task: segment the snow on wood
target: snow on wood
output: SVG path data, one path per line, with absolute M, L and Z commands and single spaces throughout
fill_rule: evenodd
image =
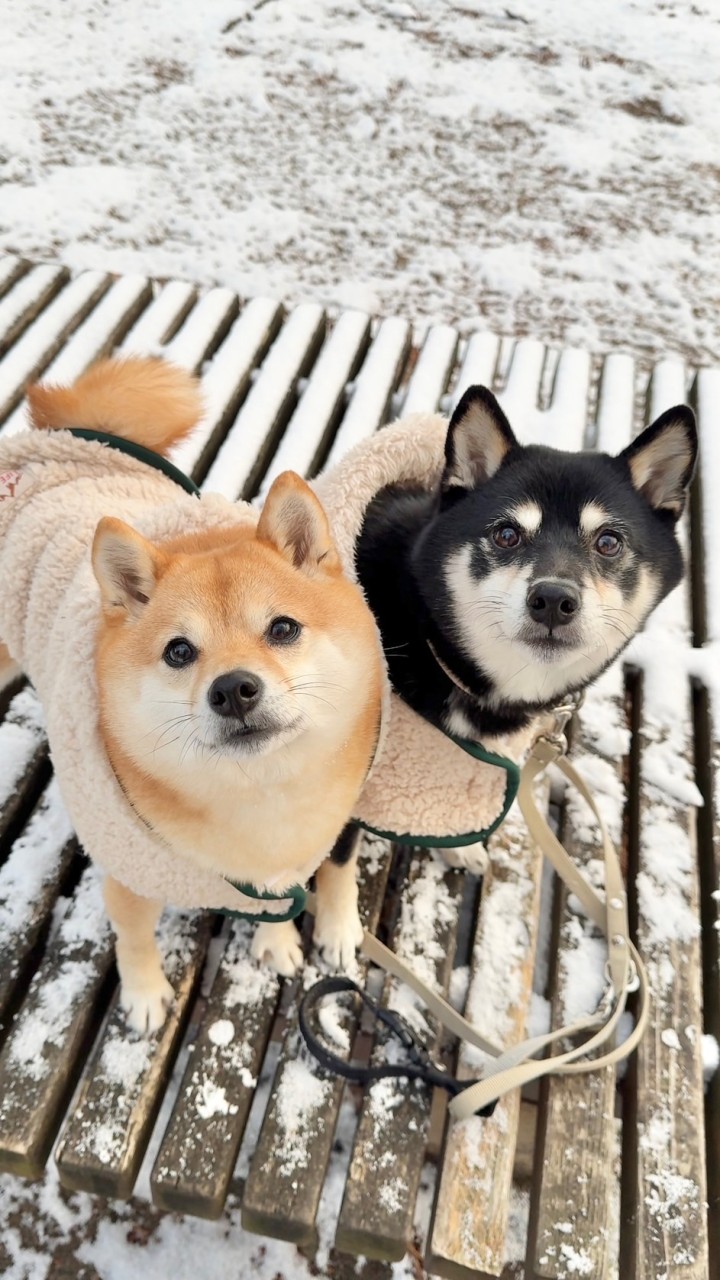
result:
M 720 369 L 700 370 L 697 378 L 696 395 L 700 441 L 700 462 L 703 485 L 702 519 L 703 523 L 703 543 L 702 548 L 705 583 L 705 600 L 707 639 L 712 644 L 720 644 L 720 502 L 717 497 L 720 484 L 720 432 L 718 428 L 718 408 L 720 404 Z M 720 654 L 716 654 L 718 676 L 717 686 L 720 691 Z
M 61 1118 L 63 1103 L 79 1068 L 96 1005 L 112 962 L 112 940 L 102 900 L 99 873 L 92 867 L 85 872 L 48 951 L 30 985 L 28 995 L 10 1031 L 0 1056 L 0 1166 L 31 1177 L 40 1175 Z
M 10 854 L 0 868 L 0 950 L 4 955 L 16 935 L 26 928 L 27 917 L 33 904 L 37 901 L 45 884 L 50 880 L 54 880 L 61 854 L 72 837 L 73 828 L 62 801 L 57 783 L 53 778 L 23 831 L 14 842 Z
M 354 445 L 373 433 L 386 419 L 393 391 L 401 374 L 410 345 L 410 328 L 407 322 L 396 317 L 391 317 L 381 322 L 353 387 L 350 401 L 328 456 L 327 466 L 331 467 Z
M 0 351 L 6 350 L 25 326 L 42 308 L 60 287 L 66 275 L 66 271 L 58 266 L 43 265 L 30 269 L 0 301 Z
M 687 610 L 688 586 L 685 581 L 658 608 L 629 652 L 643 670 L 640 746 L 640 842 L 637 880 L 638 943 L 648 969 L 652 998 L 651 1025 L 637 1052 L 637 1224 L 633 1242 L 638 1280 L 654 1280 L 659 1274 L 699 1280 L 708 1274 L 702 1052 L 702 1010 L 697 863 L 693 801 L 698 802 L 692 774 L 692 731 L 686 656 L 690 640 Z M 650 418 L 686 398 L 684 369 L 677 361 L 664 361 L 655 370 L 650 385 Z
M 402 416 L 416 412 L 434 412 L 440 403 L 450 380 L 458 345 L 458 332 L 450 325 L 436 325 L 429 328 L 410 378 L 401 408 Z
M 305 372 L 314 355 L 322 336 L 325 312 L 315 303 L 299 305 L 288 317 L 262 365 L 258 375 L 230 431 L 210 468 L 203 487 L 209 492 L 219 492 L 229 499 L 236 499 L 261 469 L 271 447 L 274 433 L 282 424 L 284 414 L 293 396 L 298 378 Z
M 324 1073 L 308 1050 L 300 1034 L 295 1006 L 289 1016 L 283 1046 L 259 1137 L 255 1148 L 245 1188 L 242 1221 L 247 1230 L 294 1240 L 310 1247 L 317 1243 L 317 1214 L 344 1086 L 342 1079 Z M 390 862 L 390 845 L 376 838 L 364 837 L 359 865 L 360 915 L 365 927 L 375 933 L 381 911 Z M 328 968 L 319 956 L 314 964 L 305 964 L 301 980 L 306 988 Z M 348 1047 L 353 1039 L 358 1020 L 355 1011 L 343 1011 L 342 1023 Z M 368 963 L 361 959 L 351 976 L 362 983 Z M 349 1052 L 337 1044 L 335 1050 L 341 1054 Z
M 516 433 L 523 439 L 529 439 L 529 431 L 534 426 L 539 415 L 538 407 L 540 388 L 545 358 L 545 348 L 542 343 L 531 339 L 522 339 L 514 343 L 510 365 L 504 389 L 498 398 Z
M 396 1261 L 403 1257 L 411 1241 L 414 1208 L 424 1161 L 432 1101 L 432 1089 L 405 1079 L 377 1081 L 365 1090 L 336 1235 L 336 1248 L 360 1255 L 378 1252 Z M 413 859 L 403 891 L 398 920 L 390 946 L 433 991 L 446 994 L 450 981 L 465 878 L 462 873 L 450 871 L 439 854 L 419 853 Z M 434 1058 L 441 1036 L 423 1004 L 407 986 L 387 977 L 381 1002 L 398 1012 L 422 1040 Z M 373 1065 L 395 1060 L 404 1053 L 395 1039 L 387 1039 L 378 1026 L 378 1038 L 371 1059 Z
M 45 381 L 65 385 L 75 380 L 99 357 L 108 355 L 118 336 L 132 321 L 151 296 L 150 285 L 144 275 L 123 275 L 113 283 L 92 312 L 73 334 L 60 353 L 42 375 Z
M 162 919 L 157 937 L 165 972 L 174 989 L 176 996 L 161 1029 L 151 1035 L 141 1036 L 130 1032 L 123 1012 L 116 1003 L 90 1062 L 60 1140 L 56 1156 L 61 1182 L 70 1189 L 82 1189 L 123 1198 L 131 1193 L 161 1098 L 162 1089 L 179 1043 L 203 964 L 207 937 L 207 921 L 203 917 L 191 919 L 168 911 Z
M 371 319 L 363 312 L 354 310 L 341 313 L 317 359 L 262 484 L 261 495 L 265 494 L 276 476 L 288 468 L 306 476 L 312 475 L 328 433 L 340 412 L 347 384 L 353 376 L 367 344 Z
M 521 1041 L 524 1035 L 530 1002 L 538 920 L 542 858 L 516 811 L 512 812 L 490 842 L 490 869 L 485 878 L 473 947 L 472 970 L 465 1015 L 482 1034 L 501 1049 Z M 520 1102 L 518 1089 L 499 1098 L 492 1115 L 451 1122 L 446 1142 L 428 1248 L 429 1269 L 440 1274 L 454 1274 L 464 1268 L 499 1277 L 507 1259 L 506 1242 L 509 1203 Z M 475 1079 L 486 1064 L 486 1057 L 469 1045 L 461 1046 L 458 1075 Z M 537 800 L 542 805 L 548 794 L 542 787 Z
M 190 1212 L 206 1217 L 217 1217 L 222 1212 L 276 1011 L 282 983 L 275 973 L 250 958 L 250 946 L 254 925 L 235 920 L 205 1007 L 203 1020 L 186 1066 L 172 1113 L 154 1163 L 151 1178 L 153 1201 L 165 1209 Z
M 152 295 L 148 280 L 141 276 L 127 276 L 114 282 L 87 319 L 80 325 L 59 354 L 43 372 L 42 378 L 44 382 L 68 385 L 83 373 L 98 358 L 110 353 L 118 337 Z M 5 426 L 5 433 L 11 434 L 27 426 L 24 404 L 16 410 Z
M 480 332 L 471 334 L 467 342 L 453 392 L 450 401 L 445 407 L 448 414 L 452 411 L 465 391 L 472 385 L 483 385 L 491 388 L 494 381 L 499 352 L 500 340 L 495 334 Z
M 203 418 L 194 432 L 176 448 L 173 454 L 173 462 L 188 474 L 194 471 L 209 444 L 231 419 L 247 390 L 254 369 L 266 350 L 280 316 L 279 304 L 268 298 L 256 298 L 247 303 L 203 372 L 202 385 L 204 404 Z
M 598 450 L 613 454 L 619 452 L 630 442 L 634 413 L 635 365 L 632 357 L 624 354 L 611 354 L 604 361 L 599 393 L 596 446 Z
M 229 288 L 212 288 L 200 298 L 179 331 L 166 346 L 164 354 L 167 359 L 193 372 L 197 371 L 208 354 L 225 331 L 237 313 L 239 299 Z
M 549 407 L 542 417 L 541 437 L 543 443 L 556 447 L 577 450 L 583 447 L 587 416 L 591 366 L 589 352 L 570 348 L 562 351 L 557 362 Z
M 54 299 L 24 333 L 0 363 L 0 420 L 4 419 L 20 399 L 28 382 L 41 373 L 71 332 L 77 327 L 108 287 L 109 277 L 100 272 L 88 271 L 73 279 Z
M 4 293 L 27 272 L 29 265 L 26 261 L 13 255 L 3 255 L 0 255 L 0 296 Z
M 192 305 L 196 295 L 195 287 L 185 282 L 172 281 L 160 288 L 153 300 L 136 322 L 123 340 L 120 349 L 122 355 L 154 355 L 165 354 L 162 350 L 162 345 L 166 343 L 186 316 Z
M 619 1191 L 614 1159 L 615 1068 L 584 1075 L 549 1078 L 541 1123 L 544 1129 L 543 1161 L 535 1167 L 536 1201 L 530 1250 L 529 1275 L 564 1280 L 574 1280 L 572 1261 L 566 1251 L 570 1242 L 578 1258 L 587 1260 L 587 1275 L 605 1277 L 614 1258 L 609 1232 L 611 1199 Z M 620 664 L 613 664 L 587 692 L 574 735 L 573 763 L 589 784 L 614 841 L 619 842 L 622 833 L 624 798 L 623 763 L 630 746 L 623 703 L 623 676 Z M 606 987 L 605 966 L 608 952 L 604 939 L 563 889 L 552 1026 L 557 1028 L 595 1011 Z M 563 839 L 565 847 L 596 889 L 601 890 L 605 881 L 598 822 L 574 789 L 567 787 Z M 572 1224 L 570 1240 L 566 1229 L 568 1221 Z M 574 1170 L 571 1183 L 568 1179 L 568 1167 Z M 628 406 L 631 420 L 632 397 Z
M 25 687 L 12 699 L 6 715 L 0 724 L 0 812 L 4 812 L 9 803 L 17 794 L 22 780 L 30 767 L 35 765 L 45 743 L 45 724 L 42 709 L 35 693 L 30 687 Z

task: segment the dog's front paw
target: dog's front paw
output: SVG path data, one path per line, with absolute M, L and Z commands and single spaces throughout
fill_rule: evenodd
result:
M 489 856 L 485 845 L 480 843 L 470 845 L 444 848 L 440 851 L 444 860 L 449 867 L 467 870 L 473 874 L 480 875 L 485 873 L 489 865 Z
M 257 928 L 251 944 L 251 954 L 257 960 L 273 969 L 282 976 L 290 978 L 301 968 L 304 959 L 298 930 L 290 920 L 278 923 L 261 923 Z
M 318 906 L 317 917 L 314 932 L 315 945 L 322 951 L 324 958 L 331 967 L 345 972 L 354 964 L 356 952 L 363 940 L 363 929 L 356 908 L 339 915 L 330 910 L 324 911 Z
M 161 971 L 150 980 L 137 984 L 121 983 L 120 1004 L 125 1013 L 128 1026 L 142 1035 L 157 1031 L 164 1023 L 168 1007 L 172 1004 L 174 997 L 174 990 Z

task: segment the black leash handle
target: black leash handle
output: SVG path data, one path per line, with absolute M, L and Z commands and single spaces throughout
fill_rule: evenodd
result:
M 349 1081 L 365 1085 L 385 1078 L 405 1078 L 411 1080 L 420 1080 L 429 1085 L 439 1087 L 454 1097 L 472 1084 L 473 1080 L 461 1081 L 433 1061 L 423 1043 L 404 1019 L 398 1014 L 380 1005 L 351 979 L 343 976 L 330 976 L 319 980 L 305 992 L 299 1006 L 299 1024 L 302 1036 L 310 1052 L 324 1069 Z M 368 1065 L 352 1064 L 329 1049 L 313 1031 L 310 1024 L 312 1012 L 322 999 L 332 994 L 350 994 L 357 995 L 376 1021 L 385 1026 L 406 1051 L 407 1058 L 405 1062 Z M 494 1103 L 477 1114 L 490 1115 L 494 1109 Z

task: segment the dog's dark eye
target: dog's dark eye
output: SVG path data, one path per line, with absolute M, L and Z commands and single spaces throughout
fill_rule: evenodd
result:
M 496 527 L 492 534 L 493 540 L 497 546 L 503 549 L 513 549 L 519 546 L 522 540 L 522 536 L 519 529 L 511 523 Z
M 167 665 L 173 668 L 181 668 L 189 665 L 194 662 L 197 656 L 197 650 L 189 641 L 183 638 L 175 638 L 167 644 L 163 653 L 163 659 Z
M 290 643 L 297 639 L 301 630 L 300 624 L 288 617 L 280 617 L 273 620 L 269 626 L 267 634 L 269 639 L 276 643 Z
M 603 557 L 616 557 L 621 551 L 623 547 L 623 542 L 619 535 L 611 530 L 604 530 L 597 538 L 595 542 L 595 548 Z

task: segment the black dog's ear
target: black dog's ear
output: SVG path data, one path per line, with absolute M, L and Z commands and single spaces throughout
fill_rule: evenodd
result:
M 496 472 L 507 454 L 517 443 L 509 423 L 493 394 L 483 386 L 472 386 L 464 393 L 451 418 L 445 445 L 446 464 L 442 481 L 443 489 L 457 487 L 469 490 L 480 486 Z
M 670 512 L 675 520 L 682 514 L 688 489 L 694 472 L 698 445 L 695 418 L 691 409 L 683 404 L 665 412 L 618 456 L 628 463 L 633 485 L 647 500 L 655 510 Z

